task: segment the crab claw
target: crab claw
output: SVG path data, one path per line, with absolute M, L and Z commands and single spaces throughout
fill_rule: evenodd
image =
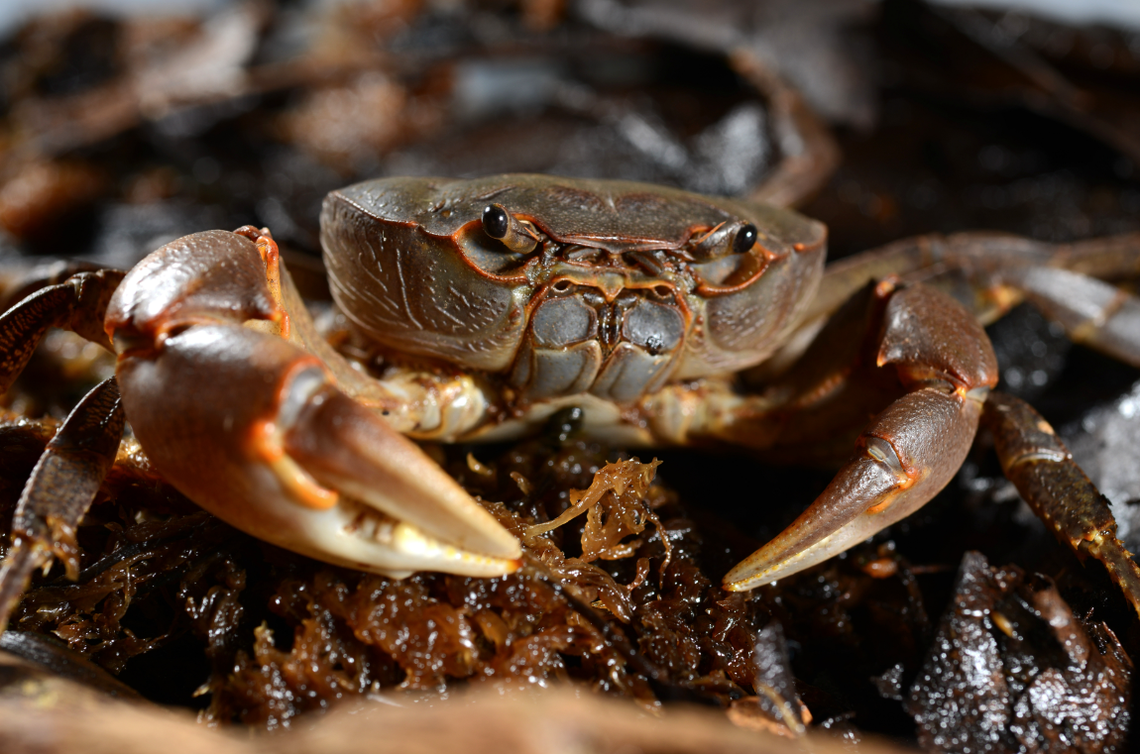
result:
M 907 395 L 892 404 L 860 438 L 859 449 L 812 505 L 777 537 L 735 567 L 725 577 L 726 589 L 741 591 L 784 578 L 841 553 L 918 510 L 948 482 L 964 459 L 977 428 L 985 391 L 957 396 L 954 391 L 928 388 Z M 906 424 L 914 415 L 923 417 L 920 427 Z
M 724 588 L 738 592 L 784 578 L 841 553 L 917 510 L 946 485 L 964 460 L 976 432 L 985 398 L 997 379 L 996 358 L 981 326 L 951 297 L 920 285 L 900 290 L 881 283 L 878 296 L 889 297 L 884 310 L 876 357 L 878 367 L 893 365 L 906 392 L 879 414 L 859 437 L 854 455 L 842 468 L 822 494 L 781 534 L 732 569 L 724 578 Z
M 195 502 L 236 527 L 266 541 L 330 563 L 400 577 L 422 569 L 476 576 L 496 576 L 518 569 L 521 550 L 518 541 L 415 445 L 389 427 L 382 417 L 338 391 L 319 359 L 276 335 L 233 322 L 281 319 L 265 282 L 265 265 L 252 241 L 234 234 L 219 232 L 188 237 L 159 250 L 132 271 L 112 300 L 107 322 L 120 354 L 117 372 L 127 416 L 144 450 L 167 479 Z

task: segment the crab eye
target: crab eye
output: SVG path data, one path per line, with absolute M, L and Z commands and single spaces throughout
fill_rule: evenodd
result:
M 759 239 L 759 229 L 752 223 L 737 221 L 737 224 L 725 224 L 709 232 L 692 250 L 694 261 L 690 267 L 694 275 L 709 295 L 716 290 L 727 290 L 754 278 L 766 265 L 766 257 L 762 254 L 758 255 L 751 252 Z
M 513 252 L 525 254 L 535 249 L 538 243 L 532 224 L 519 220 L 512 215 L 500 204 L 490 204 L 483 210 L 482 221 L 484 232 L 489 236 L 499 241 Z
M 689 250 L 693 258 L 698 261 L 705 261 L 734 255 L 738 256 L 748 253 L 759 239 L 759 232 L 755 224 L 738 220 L 734 222 L 724 222 L 695 237 Z
M 506 211 L 501 205 L 495 204 L 490 204 L 484 210 L 482 216 L 482 221 L 483 227 L 486 233 L 493 238 L 501 240 L 506 236 L 510 228 L 510 217 Z
M 755 225 L 749 223 L 742 226 L 735 235 L 732 246 L 733 253 L 738 254 L 742 254 L 750 250 L 757 240 L 758 232 Z

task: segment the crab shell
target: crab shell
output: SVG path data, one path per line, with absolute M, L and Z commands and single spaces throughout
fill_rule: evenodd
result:
M 809 304 L 822 272 L 826 233 L 824 225 L 787 210 L 630 182 L 506 175 L 468 181 L 433 178 L 400 178 L 369 181 L 330 193 L 322 211 L 322 241 L 332 294 L 345 313 L 367 336 L 395 351 L 447 361 L 468 369 L 503 374 L 532 400 L 587 392 L 619 403 L 632 401 L 670 382 L 739 370 L 763 361 L 779 344 Z M 491 202 L 503 206 L 543 240 L 530 253 L 517 253 L 484 231 L 480 217 Z M 710 248 L 694 250 L 695 241 L 746 224 L 756 227 L 756 242 L 742 253 L 733 253 L 730 233 Z

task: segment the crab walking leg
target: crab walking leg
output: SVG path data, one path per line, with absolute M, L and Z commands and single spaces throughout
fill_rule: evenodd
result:
M 993 434 L 996 449 L 1006 477 L 1012 481 L 1024 499 L 1043 521 L 1052 527 L 1059 541 L 1071 548 L 1081 560 L 1090 555 L 1101 562 L 1135 609 L 1140 613 L 1140 569 L 1116 535 L 1117 525 L 1107 500 L 1073 460 L 1069 451 L 1048 423 L 1031 407 L 1015 397 L 996 392 L 990 394 L 985 405 L 984 424 Z
M 31 260 L 21 260 L 14 264 L 0 264 L 0 300 L 5 310 L 35 292 L 46 287 L 63 283 L 76 274 L 87 272 L 100 272 L 110 269 L 91 262 L 65 259 L 29 264 L 23 263 Z M 123 273 L 115 272 L 121 279 Z
M 341 394 L 319 359 L 274 333 L 259 331 L 288 321 L 267 283 L 267 266 L 256 243 L 241 235 L 217 231 L 183 238 L 152 254 L 128 275 L 111 304 L 106 323 L 120 352 L 117 374 L 132 427 L 152 461 L 168 480 L 200 505 L 244 531 L 281 546 L 332 563 L 395 576 L 418 570 L 437 570 L 477 576 L 500 575 L 518 568 L 521 545 L 425 454 L 372 411 Z
M 888 299 L 883 314 L 876 358 L 877 367 L 893 366 L 906 393 L 881 412 L 858 438 L 856 451 L 821 495 L 780 535 L 732 569 L 723 579 L 727 590 L 741 591 L 788 576 L 838 554 L 910 514 L 930 500 L 954 476 L 972 443 L 987 392 L 997 381 L 996 360 L 988 340 L 977 322 L 949 296 L 920 285 L 897 290 L 882 282 L 875 293 Z
M 1041 267 L 1025 267 L 1003 273 L 1002 277 L 1014 285 L 1050 319 L 1061 324 L 1071 339 L 1133 366 L 1140 367 L 1140 298 L 1094 278 L 1066 270 Z
M 872 280 L 894 275 L 907 284 L 925 283 L 952 295 L 986 326 L 1027 298 L 1048 317 L 1062 324 L 1073 338 L 1118 359 L 1138 366 L 1136 313 L 1140 306 L 1135 297 L 1104 282 L 1132 279 L 1140 274 L 1140 232 L 1060 244 L 1052 244 L 1012 235 L 987 232 L 968 232 L 943 236 L 936 234 L 911 237 L 831 263 L 827 268 L 819 290 L 791 338 L 756 372 L 759 377 L 779 374 L 798 358 L 830 315 L 855 292 Z
M 1007 279 L 1006 271 L 1037 267 L 1055 268 L 1107 280 L 1127 279 L 1140 274 L 1140 232 L 1063 244 L 1052 244 L 1012 235 L 987 232 L 966 232 L 944 236 L 933 234 L 901 239 L 885 246 L 837 261 L 828 266 L 819 293 L 805 316 L 804 322 L 816 320 L 837 308 L 849 296 L 870 281 L 894 275 L 909 283 L 924 282 L 950 292 L 961 291 L 956 297 L 987 325 L 1021 300 L 1011 290 L 998 290 L 1012 281 Z M 958 284 L 964 274 L 971 290 L 962 292 Z
M 49 328 L 56 327 L 68 329 L 111 350 L 111 343 L 100 327 L 110 299 L 125 273 L 113 270 L 103 270 L 98 272 L 85 272 L 74 275 L 64 282 L 42 288 L 18 302 L 0 317 L 0 393 L 6 392 L 25 367 L 35 349 Z
M 69 579 L 77 579 L 79 566 L 76 529 L 92 502 L 113 462 L 122 436 L 124 420 L 117 383 L 112 377 L 96 386 L 72 411 L 46 448 L 24 488 L 13 516 L 11 543 L 0 566 L 0 632 L 5 628 L 12 610 L 23 593 L 34 570 L 49 563 L 53 555 L 62 559 Z

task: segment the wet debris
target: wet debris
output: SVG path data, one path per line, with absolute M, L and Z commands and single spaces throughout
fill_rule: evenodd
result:
M 519 573 L 491 580 L 422 573 L 401 581 L 325 567 L 293 566 L 273 587 L 268 603 L 275 629 L 264 623 L 254 630 L 253 652 L 240 650 L 218 668 L 200 691 L 211 695 L 205 719 L 218 723 L 234 720 L 271 729 L 289 726 L 297 715 L 346 697 L 400 691 L 414 696 L 450 696 L 459 687 L 490 682 L 501 688 L 543 688 L 573 680 L 608 695 L 630 697 L 650 710 L 673 698 L 751 709 L 736 712 L 758 726 L 801 734 L 810 717 L 796 696 L 782 634 L 776 629 L 759 630 L 768 617 L 742 596 L 724 593 L 699 571 L 701 544 L 670 493 L 652 481 L 656 464 L 623 459 L 607 464 L 598 447 L 573 442 L 547 456 L 540 444 L 526 443 L 491 463 L 457 458 L 454 467 L 473 493 L 509 501 L 488 506 L 502 522 L 520 535 L 530 565 Z M 242 581 L 224 601 L 250 604 Z M 197 608 L 200 626 L 219 624 L 205 604 Z M 567 489 L 569 479 L 590 480 L 583 490 Z M 227 649 L 218 645 L 209 651 L 220 657 Z
M 702 570 L 704 542 L 674 494 L 654 480 L 657 461 L 644 464 L 581 441 L 531 440 L 483 462 L 457 450 L 439 457 L 472 493 L 488 501 L 489 510 L 524 540 L 529 565 L 518 573 L 492 580 L 422 573 L 401 581 L 334 568 L 261 544 L 197 511 L 158 478 L 129 439 L 75 535 L 77 580 L 66 579 L 60 568 L 38 576 L 11 617 L 11 626 L 33 636 L 54 636 L 76 657 L 130 679 L 179 655 L 200 657 L 184 669 L 142 682 L 144 695 L 188 701 L 195 686 L 205 722 L 238 723 L 271 730 L 291 727 L 298 716 L 350 698 L 439 699 L 487 682 L 501 688 L 538 689 L 572 681 L 609 696 L 628 697 L 650 711 L 677 699 L 723 707 L 748 726 L 800 736 L 812 718 L 797 696 L 784 635 L 761 605 L 740 594 L 724 593 Z M 25 467 L 44 446 L 51 431 L 13 419 L 0 435 Z
M 962 561 L 952 601 L 910 692 L 907 709 L 917 722 L 920 745 L 928 750 L 944 752 L 1122 752 L 1131 717 L 1132 662 L 1111 630 L 1104 623 L 1076 617 L 1048 578 L 1027 575 L 1017 566 L 991 567 L 981 553 L 971 552 Z

